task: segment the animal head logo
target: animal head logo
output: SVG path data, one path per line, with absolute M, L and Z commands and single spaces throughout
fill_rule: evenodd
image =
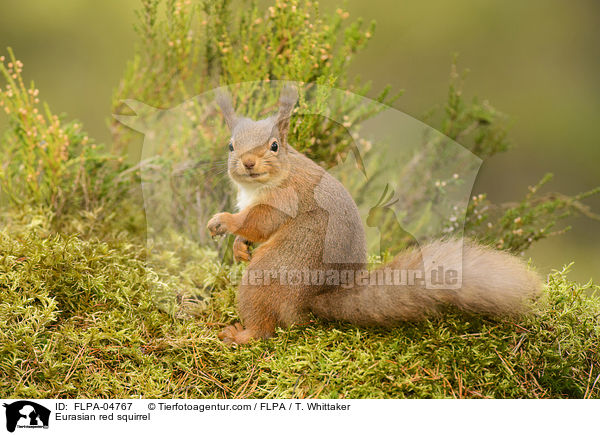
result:
M 357 204 L 367 235 L 369 253 L 379 255 L 386 251 L 408 246 L 423 247 L 428 240 L 443 237 L 462 238 L 462 229 L 471 192 L 481 160 L 463 147 L 432 128 L 400 111 L 359 95 L 322 85 L 271 81 L 245 83 L 207 92 L 168 110 L 160 110 L 132 100 L 124 101 L 136 115 L 114 115 L 123 124 L 144 134 L 140 169 L 148 229 L 148 241 L 156 247 L 165 230 L 176 231 L 201 243 L 210 243 L 204 225 L 215 213 L 243 205 L 243 197 L 238 196 L 227 178 L 250 187 L 268 182 L 295 169 L 286 165 L 285 155 L 289 147 L 296 148 L 316 143 L 314 150 L 336 150 L 340 143 L 346 144 L 335 160 L 337 164 L 327 170 L 345 186 Z M 302 136 L 303 126 L 315 117 L 322 119 L 322 138 Z M 318 185 L 314 195 L 318 204 L 332 216 L 339 211 L 326 196 L 320 197 Z M 421 252 L 425 265 L 436 260 Z M 353 262 L 352 258 L 336 258 L 330 262 Z M 460 270 L 455 289 L 462 284 Z M 365 113 L 375 114 L 363 123 Z M 293 215 L 296 211 L 292 208 L 282 212 Z M 343 126 L 344 134 L 332 126 Z M 296 136 L 305 142 L 294 143 Z M 292 126 L 297 134 L 291 138 Z
M 6 417 L 6 427 L 9 432 L 14 432 L 16 428 L 48 428 L 51 411 L 43 406 L 31 401 L 21 400 L 8 404 L 4 404 Z

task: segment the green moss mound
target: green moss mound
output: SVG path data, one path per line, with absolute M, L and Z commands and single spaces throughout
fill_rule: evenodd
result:
M 438 319 L 388 330 L 359 328 L 348 325 L 315 321 L 279 332 L 277 338 L 240 348 L 230 348 L 216 338 L 218 330 L 236 318 L 234 289 L 228 278 L 232 271 L 220 266 L 214 255 L 199 250 L 190 264 L 184 263 L 181 248 L 162 254 L 167 260 L 148 266 L 146 249 L 117 236 L 103 240 L 53 235 L 43 213 L 29 213 L 6 223 L 0 235 L 0 372 L 0 395 L 4 397 L 57 398 L 410 398 L 483 397 L 506 398 L 600 398 L 600 303 L 590 295 L 595 286 L 570 283 L 566 270 L 549 275 L 546 299 L 538 303 L 533 314 L 517 321 L 497 321 L 453 313 Z M 177 295 L 178 310 L 158 309 L 155 291 L 157 285 Z M 201 301 L 180 290 L 186 286 L 212 290 L 211 299 Z M 173 274 L 177 264 L 187 264 L 182 278 Z

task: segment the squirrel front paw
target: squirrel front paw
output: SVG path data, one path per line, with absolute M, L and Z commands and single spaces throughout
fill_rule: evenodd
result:
M 233 248 L 233 256 L 235 261 L 239 262 L 244 261 L 248 262 L 251 258 L 250 249 L 250 244 L 252 243 L 242 237 L 238 236 L 234 239 Z
M 227 226 L 225 220 L 226 216 L 230 213 L 218 213 L 211 218 L 207 224 L 207 228 L 213 238 L 218 235 L 224 235 L 227 231 Z

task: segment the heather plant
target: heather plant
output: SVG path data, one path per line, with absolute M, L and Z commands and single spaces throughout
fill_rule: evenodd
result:
M 368 91 L 369 85 L 350 81 L 347 75 L 348 66 L 356 53 L 363 48 L 374 32 L 373 22 L 365 30 L 361 19 L 348 24 L 349 14 L 339 8 L 334 15 L 320 14 L 318 3 L 304 0 L 278 1 L 264 11 L 253 1 L 242 1 L 234 4 L 228 1 L 202 1 L 197 4 L 187 1 L 170 1 L 166 3 L 163 19 L 159 13 L 160 0 L 145 0 L 139 13 L 140 22 L 137 28 L 141 41 L 134 60 L 129 63 L 125 75 L 113 97 L 113 112 L 122 112 L 123 99 L 132 98 L 162 109 L 171 108 L 192 97 L 203 94 L 219 86 L 261 80 L 288 80 L 340 88 L 362 95 Z M 301 129 L 298 120 L 293 120 L 291 137 L 301 150 L 328 167 L 334 165 L 338 155 L 352 144 L 343 125 L 337 125 L 323 117 L 303 118 Z M 244 107 L 244 116 L 255 117 L 276 106 L 275 93 L 249 92 L 246 87 L 243 95 L 233 94 L 235 107 Z M 377 113 L 377 105 L 356 111 L 350 104 L 334 109 L 342 115 L 333 118 L 346 119 L 349 124 L 357 123 Z M 123 127 L 113 122 L 116 147 L 125 146 Z M 389 96 L 388 88 L 374 99 L 390 105 L 397 96 Z M 320 95 L 311 101 L 313 114 L 326 99 L 328 95 Z M 299 107 L 303 112 L 303 98 Z
M 521 254 L 534 243 L 545 238 L 562 234 L 571 228 L 562 225 L 561 221 L 573 215 L 580 215 L 599 221 L 600 215 L 596 214 L 582 201 L 591 196 L 600 193 L 600 186 L 573 196 L 553 192 L 545 193 L 540 191 L 552 178 L 552 174 L 547 174 L 538 184 L 528 187 L 528 192 L 521 200 L 504 204 L 491 204 L 485 193 L 473 195 L 463 216 L 464 210 L 456 209 L 447 215 L 444 233 L 450 236 L 466 236 L 501 249 Z M 496 109 L 486 100 L 475 98 L 470 102 L 466 102 L 463 94 L 466 72 L 458 74 L 456 60 L 452 65 L 447 100 L 442 114 L 433 111 L 426 117 L 444 136 L 457 142 L 483 160 L 496 154 L 509 151 L 511 147 L 508 137 L 507 116 Z M 447 195 L 461 183 L 459 170 L 453 174 L 451 170 L 445 178 L 438 178 L 436 170 L 441 165 L 448 165 L 457 159 L 456 152 L 446 146 L 440 147 L 440 141 L 446 140 L 439 136 L 430 134 L 406 166 L 408 172 L 403 179 L 407 181 L 399 195 L 399 201 L 405 210 L 426 209 L 423 205 Z M 396 251 L 403 246 L 397 243 Z
M 594 213 L 582 201 L 589 197 L 600 193 L 600 186 L 576 195 L 567 195 L 553 192 L 541 193 L 542 188 L 553 178 L 552 174 L 546 174 L 536 185 L 528 187 L 528 191 L 522 200 L 505 204 L 491 204 L 484 193 L 473 196 L 468 208 L 463 232 L 468 236 L 501 249 L 521 254 L 534 243 L 545 238 L 562 234 L 571 228 L 562 226 L 561 221 L 573 215 L 583 216 L 600 221 L 600 215 Z M 466 72 L 458 75 L 455 62 L 452 67 L 450 84 L 444 116 L 440 122 L 440 131 L 463 145 L 475 154 L 484 159 L 509 150 L 511 145 L 508 139 L 507 116 L 499 112 L 486 101 L 481 102 L 476 98 L 470 103 L 466 102 L 463 95 L 464 81 Z M 448 230 L 451 233 L 457 230 L 455 221 L 449 221 Z
M 23 63 L 16 58 L 9 48 L 7 58 L 0 56 L 0 73 L 5 80 L 4 89 L 0 89 L 0 105 L 8 119 L 8 128 L 0 139 L 0 147 L 3 157 L 0 173 L 1 198 L 17 206 L 34 205 L 49 207 L 55 216 L 98 209 L 121 194 L 126 187 L 116 176 L 124 169 L 123 159 L 106 153 L 103 148 L 88 137 L 79 121 L 71 121 L 52 113 L 48 104 L 41 102 L 39 92 L 34 83 L 26 85 L 22 77 Z
M 522 254 L 534 243 L 545 238 L 563 234 L 571 228 L 570 226 L 561 226 L 560 221 L 570 216 L 577 215 L 583 216 L 596 220 L 600 220 L 600 216 L 592 211 L 581 201 L 591 196 L 600 193 L 600 187 L 575 195 L 571 196 L 553 192 L 545 194 L 540 194 L 540 189 L 552 178 L 552 174 L 547 174 L 538 184 L 529 187 L 526 195 L 520 202 L 496 205 L 489 202 L 484 193 L 473 197 L 468 209 L 466 225 L 468 235 L 492 246 L 518 254 Z

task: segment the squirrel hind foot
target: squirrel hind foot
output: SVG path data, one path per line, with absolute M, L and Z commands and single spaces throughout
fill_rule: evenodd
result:
M 248 329 L 244 329 L 240 323 L 236 323 L 226 327 L 218 334 L 218 338 L 227 344 L 234 345 L 242 345 L 247 344 L 254 339 L 258 338 L 253 331 Z

